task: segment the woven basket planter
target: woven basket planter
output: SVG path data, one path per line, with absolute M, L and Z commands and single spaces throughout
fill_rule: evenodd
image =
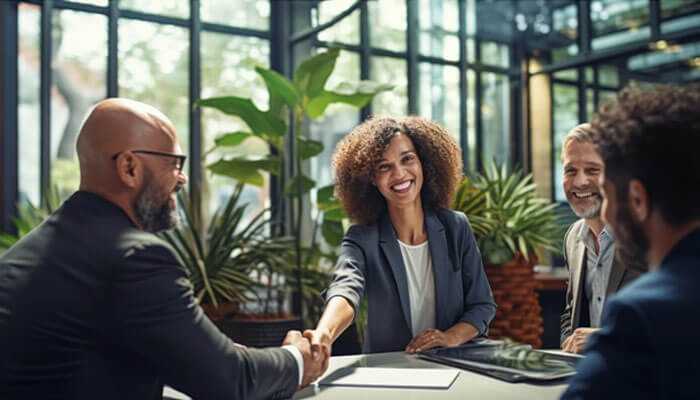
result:
M 498 306 L 495 318 L 490 326 L 489 333 L 490 338 L 498 339 L 509 338 L 517 342 L 530 344 L 537 349 L 542 346 L 541 336 L 543 332 L 543 324 L 538 295 L 536 291 L 536 282 L 534 278 L 533 262 L 529 262 L 520 256 L 502 265 L 486 265 L 485 270 L 492 289 L 495 301 Z

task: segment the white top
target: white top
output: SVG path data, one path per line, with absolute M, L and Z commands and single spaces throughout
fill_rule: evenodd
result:
M 410 310 L 412 327 L 412 332 L 414 337 L 427 329 L 435 327 L 436 316 L 435 303 L 435 287 L 431 256 L 429 250 L 428 241 L 418 245 L 409 245 L 399 241 L 401 252 L 406 271 L 410 304 Z

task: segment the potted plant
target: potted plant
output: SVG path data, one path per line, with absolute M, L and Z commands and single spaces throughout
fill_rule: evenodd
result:
M 484 260 L 485 268 L 498 308 L 495 318 L 491 325 L 489 335 L 496 338 L 507 337 L 519 342 L 531 344 L 541 348 L 542 320 L 533 268 L 537 258 L 537 252 L 544 250 L 558 252 L 555 244 L 562 233 L 555 211 L 555 205 L 544 199 L 537 197 L 531 175 L 526 175 L 520 170 L 509 172 L 505 166 L 499 166 L 494 163 L 482 174 L 477 174 L 473 179 L 465 178 L 458 189 L 454 202 L 454 208 L 463 212 L 468 216 Z
M 270 235 L 272 221 L 269 216 L 269 210 L 263 210 L 248 218 L 245 212 L 248 204 L 241 204 L 240 200 L 243 184 L 239 183 L 225 204 L 213 216 L 205 229 L 195 216 L 196 207 L 187 200 L 187 196 L 180 196 L 181 209 L 184 220 L 178 228 L 161 233 L 162 237 L 172 245 L 179 260 L 188 270 L 195 296 L 206 313 L 222 331 L 236 341 L 246 345 L 260 347 L 279 345 L 288 330 L 300 328 L 300 320 L 284 313 L 282 305 L 285 296 L 277 281 L 277 277 L 290 261 L 292 253 L 291 239 L 287 237 L 274 237 Z M 252 314 L 245 308 L 253 303 L 261 306 Z
M 45 191 L 44 202 L 44 206 L 37 207 L 29 201 L 18 203 L 18 216 L 13 220 L 15 227 L 16 233 L 13 234 L 5 232 L 0 232 L 0 255 L 42 222 L 59 207 L 62 201 L 57 187 L 53 186 Z
M 236 96 L 227 96 L 198 100 L 197 106 L 213 108 L 228 115 L 240 118 L 250 130 L 224 134 L 215 140 L 215 147 L 222 150 L 238 146 L 244 141 L 254 137 L 264 140 L 270 149 L 268 153 L 238 157 L 223 157 L 207 167 L 212 173 L 232 178 L 240 183 L 262 186 L 264 173 L 269 173 L 277 177 L 278 193 L 283 193 L 287 200 L 290 225 L 285 231 L 294 237 L 294 268 L 286 269 L 285 280 L 296 292 L 303 318 L 307 326 L 315 324 L 320 312 L 318 300 L 320 292 L 328 285 L 328 273 L 319 263 L 328 252 L 317 240 L 318 230 L 330 248 L 338 246 L 343 238 L 345 214 L 333 195 L 333 185 L 318 188 L 315 181 L 303 173 L 303 164 L 323 151 L 323 144 L 308 137 L 304 128 L 306 118 L 316 119 L 322 116 L 330 103 L 342 103 L 359 108 L 369 103 L 376 94 L 392 87 L 367 81 L 355 82 L 344 82 L 333 88 L 326 88 L 326 84 L 334 69 L 340 50 L 330 49 L 302 61 L 294 72 L 292 81 L 270 69 L 259 67 L 254 68 L 265 84 L 269 95 L 268 110 L 261 110 L 249 99 Z M 312 219 L 305 210 L 304 203 L 309 201 L 310 193 L 315 190 L 319 215 Z M 305 243 L 302 239 L 303 226 L 313 222 L 311 239 Z M 291 128 L 292 135 L 286 135 Z

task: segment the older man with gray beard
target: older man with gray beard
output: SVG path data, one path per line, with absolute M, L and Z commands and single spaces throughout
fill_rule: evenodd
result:
M 642 268 L 615 250 L 614 238 L 611 231 L 603 222 L 600 215 L 602 200 L 598 180 L 603 171 L 604 164 L 594 145 L 589 124 L 581 124 L 570 131 L 564 139 L 562 158 L 564 174 L 563 185 L 566 196 L 573 211 L 580 219 L 570 227 L 565 236 L 564 245 L 564 255 L 569 273 L 569 279 L 566 297 L 566 306 L 561 318 L 561 346 L 564 351 L 578 353 L 582 351 L 591 333 L 595 332 L 600 325 L 602 310 L 607 298 L 639 275 Z

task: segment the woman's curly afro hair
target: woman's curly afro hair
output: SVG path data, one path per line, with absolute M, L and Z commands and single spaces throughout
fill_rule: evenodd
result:
M 392 138 L 399 132 L 408 136 L 415 147 L 423 169 L 424 180 L 421 192 L 421 197 L 424 208 L 449 208 L 453 197 L 462 176 L 462 165 L 461 152 L 456 142 L 445 129 L 433 122 L 420 117 L 411 116 L 400 118 L 382 117 L 369 119 L 356 127 L 338 143 L 332 161 L 336 179 L 335 193 L 353 222 L 361 224 L 372 224 L 386 209 L 386 201 L 379 191 L 373 184 L 373 174 Z

